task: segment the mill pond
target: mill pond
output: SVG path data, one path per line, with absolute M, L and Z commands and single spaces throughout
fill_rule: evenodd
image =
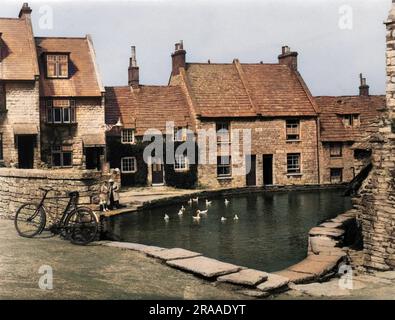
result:
M 206 199 L 202 198 L 192 204 L 184 203 L 185 210 L 183 214 L 178 215 L 182 204 L 171 205 L 113 217 L 109 220 L 109 235 L 110 239 L 171 248 L 182 248 L 201 253 L 208 257 L 214 258 L 222 261 L 269 272 L 281 270 L 305 258 L 307 254 L 308 236 L 308 231 L 323 221 L 334 217 L 346 211 L 352 207 L 350 198 L 343 196 L 343 190 L 317 190 L 268 193 L 252 193 L 244 195 L 228 197 L 229 203 L 225 205 L 225 198 L 210 199 L 211 203 L 208 207 L 207 215 L 203 215 L 198 222 L 191 217 L 199 209 L 203 211 L 207 210 Z M 168 215 L 169 219 L 165 221 L 164 216 Z M 220 219 L 226 217 L 226 222 Z

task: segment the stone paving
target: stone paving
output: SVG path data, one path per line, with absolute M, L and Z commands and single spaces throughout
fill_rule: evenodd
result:
M 27 239 L 21 238 L 17 235 L 12 221 L 0 219 L 0 299 L 211 299 L 245 299 L 245 296 L 232 291 L 225 287 L 199 279 L 190 274 L 184 273 L 166 266 L 136 251 L 116 249 L 112 247 L 93 245 L 83 247 L 73 245 L 56 237 L 46 238 Z M 50 265 L 53 269 L 54 283 L 54 289 L 46 291 L 39 289 L 38 283 L 41 276 L 38 272 L 41 265 Z M 140 249 L 151 251 L 144 247 L 140 245 Z

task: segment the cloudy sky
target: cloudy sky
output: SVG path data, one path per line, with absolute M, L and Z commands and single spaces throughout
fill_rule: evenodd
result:
M 43 1 L 29 0 L 33 13 L 34 30 L 37 36 L 83 36 L 90 33 L 93 37 L 101 73 L 106 86 L 127 84 L 127 71 L 131 45 L 136 45 L 141 82 L 145 84 L 167 84 L 170 72 L 170 56 L 176 41 L 183 39 L 188 62 L 230 62 L 236 57 L 242 62 L 276 62 L 282 45 L 289 45 L 294 50 L 299 52 L 299 69 L 314 95 L 349 95 L 358 93 L 359 80 L 358 76 L 361 71 L 367 78 L 373 94 L 383 94 L 385 82 L 385 21 L 391 5 L 391 0 L 210 0 L 158 0 L 88 1 L 62 0 Z M 22 0 L 1 0 L 0 17 L 13 17 L 18 15 Z M 48 30 L 48 20 L 43 19 L 43 14 L 48 12 L 49 7 L 53 15 L 53 26 Z

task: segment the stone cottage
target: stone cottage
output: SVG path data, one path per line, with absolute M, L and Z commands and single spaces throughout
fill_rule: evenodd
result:
M 358 96 L 328 96 L 314 97 L 319 107 L 320 113 L 320 180 L 322 184 L 336 184 L 349 182 L 365 167 L 371 163 L 371 146 L 366 139 L 366 135 L 369 131 L 369 127 L 379 116 L 381 111 L 385 106 L 385 96 L 374 96 L 369 94 L 369 87 L 366 83 L 366 79 L 360 75 L 361 83 Z
M 31 9 L 25 4 L 20 11 L 18 18 L 0 18 L 0 162 L 1 166 L 25 168 L 37 168 L 41 166 L 39 91 L 39 70 L 31 22 Z
M 217 132 L 217 149 L 214 163 L 198 163 L 198 177 L 199 185 L 207 187 L 234 187 L 280 185 L 299 185 L 320 184 L 318 169 L 319 162 L 318 107 L 315 101 L 297 69 L 297 53 L 291 51 L 289 47 L 283 47 L 278 63 L 270 64 L 265 63 L 249 64 L 240 63 L 237 59 L 230 63 L 187 63 L 185 50 L 181 41 L 172 55 L 172 70 L 170 85 L 182 87 L 187 97 L 189 108 L 197 130 L 212 131 Z M 249 154 L 242 154 L 243 158 L 236 163 L 234 157 L 228 150 L 240 144 L 236 150 L 242 150 L 242 139 L 233 139 L 235 133 L 245 129 L 251 133 L 251 149 Z M 229 148 L 223 148 L 225 144 Z
M 18 18 L 0 18 L 0 163 L 4 166 L 28 169 L 44 167 L 59 168 L 101 169 L 105 157 L 104 89 L 97 69 L 92 41 L 89 36 L 82 38 L 34 38 L 32 27 L 30 6 L 24 3 Z
M 143 158 L 144 150 L 151 140 L 144 141 L 144 134 L 149 134 L 149 130 L 157 130 L 151 134 L 152 138 L 156 135 L 163 137 L 163 150 L 166 151 L 166 145 L 174 144 L 174 150 L 189 138 L 193 144 L 193 134 L 187 134 L 187 130 L 193 130 L 193 125 L 186 98 L 180 86 L 153 86 L 141 85 L 139 81 L 139 69 L 137 65 L 135 47 L 132 47 L 132 55 L 129 68 L 129 86 L 117 87 L 106 87 L 106 121 L 108 128 L 107 138 L 108 160 L 111 168 L 119 168 L 121 172 L 121 181 L 123 186 L 154 185 L 160 185 L 164 184 L 181 187 L 193 187 L 196 183 L 196 166 L 192 165 L 194 161 L 189 161 L 185 152 L 176 156 L 173 161 L 166 161 L 166 154 L 162 155 L 153 153 L 147 159 Z

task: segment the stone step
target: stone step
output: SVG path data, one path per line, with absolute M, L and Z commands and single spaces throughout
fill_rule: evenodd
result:
M 216 279 L 218 280 L 216 281 L 223 282 L 232 283 L 232 284 L 248 286 L 256 286 L 261 283 L 267 280 L 268 278 L 268 274 L 264 272 L 252 269 L 244 269 L 240 271 L 235 273 L 234 273 L 222 276 Z
M 296 284 L 307 283 L 316 280 L 316 276 L 313 274 L 309 273 L 297 272 L 285 269 L 286 270 L 278 271 L 280 272 L 275 272 L 275 274 L 289 279 L 290 281 L 291 282 Z
M 157 251 L 152 252 L 147 254 L 148 256 L 156 258 L 165 261 L 183 259 L 196 257 L 202 255 L 199 253 L 179 248 L 174 248 L 172 249 L 168 249 Z
M 153 246 L 144 245 L 135 243 L 117 242 L 107 242 L 101 243 L 104 246 L 113 247 L 130 250 L 141 252 L 147 254 L 160 251 L 165 250 L 164 248 Z
M 338 238 L 344 235 L 345 231 L 341 229 L 334 228 L 320 227 L 314 227 L 316 228 L 312 228 L 309 233 L 310 236 L 326 236 L 336 238 Z
M 282 289 L 286 289 L 288 284 L 290 281 L 288 278 L 274 274 L 268 274 L 268 279 L 264 282 L 258 285 L 257 288 L 258 289 L 264 292 L 267 292 L 278 291 Z
M 242 268 L 238 266 L 232 264 L 226 263 L 213 259 L 201 256 L 198 257 L 183 259 L 167 261 L 166 263 L 170 266 L 193 273 L 202 276 L 206 278 L 211 278 L 240 271 Z

